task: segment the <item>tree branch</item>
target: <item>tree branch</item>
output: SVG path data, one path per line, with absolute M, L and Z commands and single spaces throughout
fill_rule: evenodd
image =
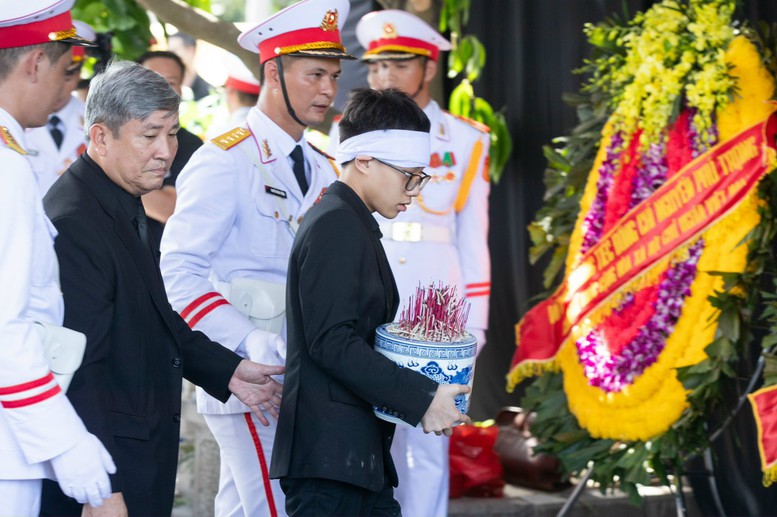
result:
M 208 12 L 191 7 L 181 0 L 137 0 L 139 5 L 155 14 L 161 21 L 173 24 L 180 30 L 226 50 L 238 56 L 254 74 L 256 78 L 260 76 L 260 67 L 257 54 L 248 51 L 239 46 L 236 39 L 241 32 L 234 24 L 220 20 Z

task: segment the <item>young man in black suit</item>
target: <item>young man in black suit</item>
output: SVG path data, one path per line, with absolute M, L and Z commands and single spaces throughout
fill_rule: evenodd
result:
M 87 335 L 87 350 L 66 394 L 90 431 L 100 438 L 114 459 L 118 470 L 111 478 L 113 492 L 98 515 L 169 516 L 172 510 L 178 450 L 182 376 L 198 385 L 223 402 L 233 393 L 253 410 L 266 426 L 268 422 L 261 409 L 276 417 L 282 387 L 268 376 L 283 373 L 283 367 L 265 366 L 245 360 L 196 331 L 192 331 L 169 304 L 157 262 L 158 251 L 149 240 L 147 220 L 140 196 L 160 187 L 177 150 L 178 110 L 180 98 L 160 75 L 137 64 L 118 61 L 112 63 L 92 81 L 86 107 L 89 148 L 48 191 L 43 205 L 59 233 L 54 245 L 59 259 L 66 325 Z M 42 515 L 82 515 L 81 505 L 63 495 L 54 483 L 43 486 Z M 85 505 L 83 516 L 95 515 L 93 507 Z
M 355 515 L 401 515 L 399 505 L 392 496 L 398 481 L 389 450 L 395 426 L 374 416 L 373 406 L 383 407 L 414 427 L 420 422 L 425 432 L 450 435 L 453 424 L 470 420 L 455 408 L 454 397 L 470 390 L 464 385 L 440 385 L 419 373 L 401 367 L 372 349 L 377 326 L 393 320 L 399 303 L 395 282 L 380 241 L 381 233 L 372 212 L 392 219 L 407 208 L 430 178 L 422 172 L 430 158 L 429 119 L 410 98 L 397 90 L 376 91 L 365 89 L 354 91 L 340 123 L 341 139 L 336 160 L 344 165 L 340 179 L 332 184 L 303 220 L 291 251 L 287 288 L 288 341 L 285 386 L 271 464 L 271 477 L 280 479 L 286 498 L 286 510 L 290 516 Z

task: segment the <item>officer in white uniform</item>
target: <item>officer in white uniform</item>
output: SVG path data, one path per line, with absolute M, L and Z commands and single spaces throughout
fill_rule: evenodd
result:
M 378 217 L 383 235 L 382 241 L 394 273 L 403 305 L 418 286 L 439 282 L 455 286 L 471 305 L 467 328 L 477 338 L 479 351 L 485 343 L 490 295 L 490 260 L 488 244 L 488 198 L 490 190 L 488 171 L 489 136 L 487 127 L 474 121 L 455 116 L 443 110 L 431 97 L 429 85 L 436 72 L 440 52 L 450 50 L 450 43 L 423 21 L 408 12 L 399 10 L 383 10 L 365 15 L 356 26 L 357 38 L 366 51 L 362 59 L 371 67 L 367 78 L 372 88 L 397 88 L 413 97 L 431 120 L 431 156 L 429 169 L 424 170 L 433 177 L 424 191 L 405 212 L 392 221 Z M 398 425 L 391 451 L 400 479 L 395 494 L 405 517 L 443 517 L 447 515 L 449 485 L 448 438 L 426 435 L 421 430 Z
M 26 138 L 29 148 L 29 156 L 43 196 L 57 179 L 86 149 L 86 138 L 84 128 L 84 116 L 85 106 L 83 102 L 72 94 L 80 79 L 80 72 L 86 56 L 84 46 L 74 46 L 72 63 L 67 72 L 67 79 L 65 85 L 59 93 L 59 101 L 45 126 L 27 130 Z M 93 42 L 96 37 L 95 31 L 87 24 L 78 20 L 72 20 L 78 36 Z M 58 133 L 60 140 L 58 146 L 55 137 Z
M 0 190 L 0 282 L 3 294 L 0 310 L 0 490 L 0 516 L 37 516 L 40 505 L 41 478 L 58 479 L 64 492 L 82 502 L 98 505 L 111 494 L 108 472 L 116 472 L 110 456 L 99 441 L 87 431 L 52 374 L 45 355 L 45 329 L 36 322 L 61 327 L 64 309 L 58 278 L 58 267 L 53 245 L 56 232 L 44 213 L 36 180 L 28 159 L 24 128 L 42 125 L 53 108 L 71 62 L 71 49 L 66 49 L 53 60 L 46 53 L 56 54 L 60 41 L 67 44 L 78 43 L 69 12 L 74 0 L 28 0 L 4 5 L 0 13 L 0 60 L 9 70 L 0 80 L 0 158 L 3 186 Z M 51 45 L 33 47 L 25 53 L 21 48 L 51 42 Z M 34 69 L 34 78 L 28 73 Z
M 336 94 L 341 58 L 350 58 L 341 43 L 338 23 L 346 19 L 349 8 L 347 0 L 301 0 L 240 35 L 238 41 L 245 48 L 258 53 L 264 74 L 258 105 L 250 110 L 245 123 L 210 141 L 195 153 L 176 181 L 178 197 L 175 212 L 166 225 L 161 246 L 161 269 L 171 304 L 193 328 L 243 355 L 264 364 L 283 364 L 285 359 L 285 286 L 290 249 L 299 223 L 324 190 L 338 177 L 334 160 L 304 141 L 305 127 L 322 122 Z M 278 480 L 269 480 L 268 470 L 276 425 L 275 421 L 268 427 L 258 425 L 250 410 L 234 398 L 224 405 L 197 389 L 197 405 L 219 444 L 221 455 L 220 487 L 215 503 L 216 516 L 284 516 L 285 499 Z

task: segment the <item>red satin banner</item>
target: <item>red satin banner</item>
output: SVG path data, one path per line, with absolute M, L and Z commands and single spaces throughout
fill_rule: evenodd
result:
M 748 395 L 756 421 L 758 433 L 758 444 L 762 467 L 764 473 L 763 484 L 769 487 L 777 478 L 777 386 L 770 386 Z
M 647 199 L 632 209 L 585 254 L 553 295 L 530 310 L 516 327 L 517 348 L 511 366 L 511 371 L 525 363 L 545 363 L 553 359 L 573 327 L 623 286 L 712 225 L 740 203 L 770 169 L 766 153 L 774 153 L 777 119 L 774 115 L 710 150 L 687 165 L 668 180 Z

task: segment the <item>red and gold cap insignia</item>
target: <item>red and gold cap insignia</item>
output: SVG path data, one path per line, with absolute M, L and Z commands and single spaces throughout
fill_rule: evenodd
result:
M 336 9 L 332 10 L 328 10 L 325 15 L 320 26 L 321 29 L 325 31 L 334 31 L 338 30 L 338 13 Z
M 383 25 L 383 39 L 396 39 L 398 36 L 396 28 L 394 24 L 388 22 Z

